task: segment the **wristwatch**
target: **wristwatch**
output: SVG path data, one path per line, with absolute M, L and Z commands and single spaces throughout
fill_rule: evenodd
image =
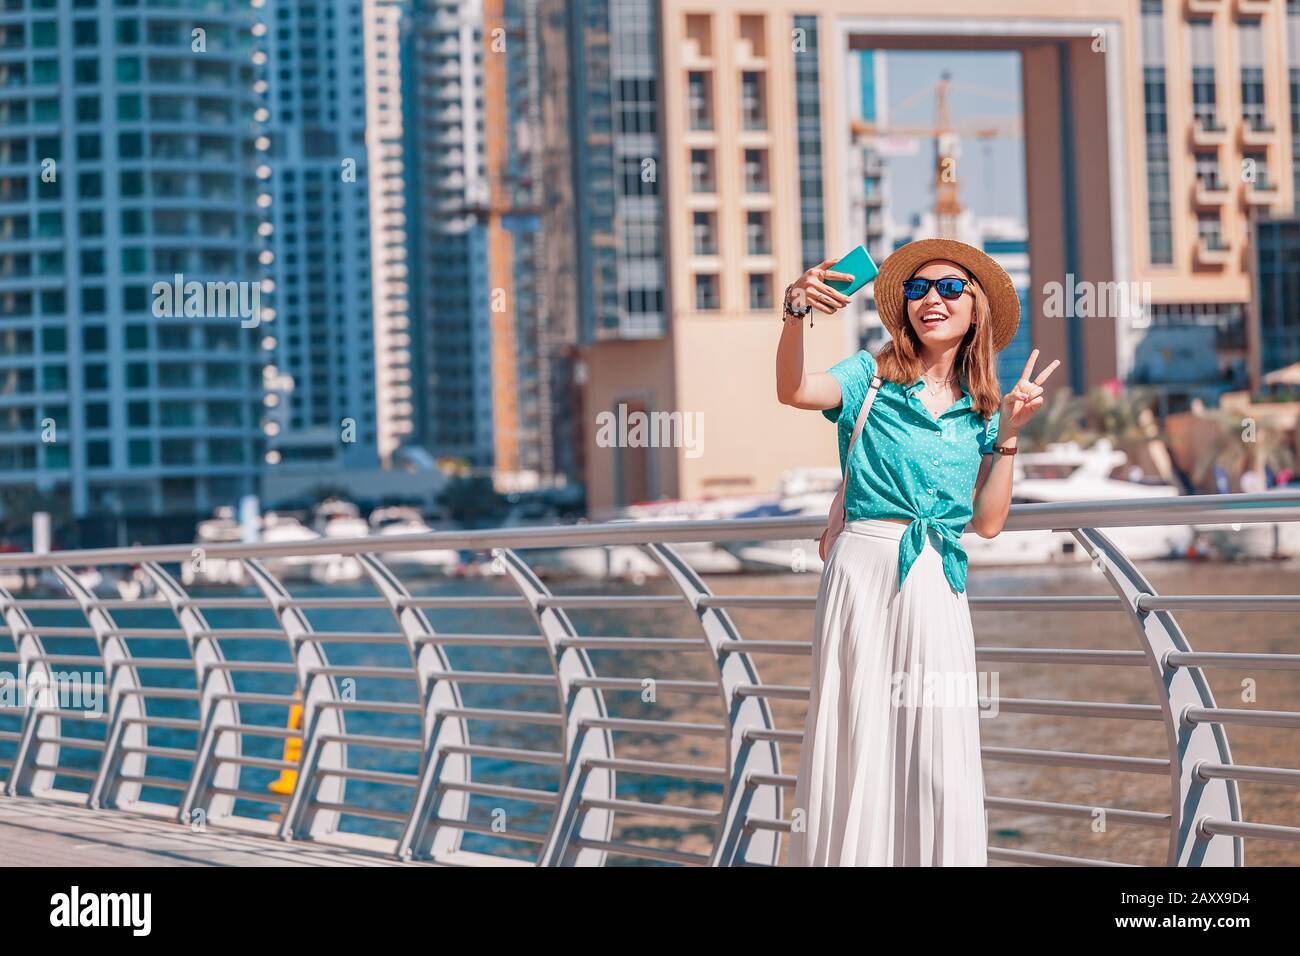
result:
M 1008 456 L 1015 455 L 1017 451 L 1017 446 L 995 445 L 991 447 L 993 451 L 1001 455 Z
M 796 310 L 791 305 L 791 293 L 795 287 L 793 283 L 786 287 L 783 306 L 783 322 L 786 315 L 792 317 L 801 319 L 812 311 L 812 305 L 805 305 L 802 310 Z M 810 320 L 810 328 L 813 326 Z

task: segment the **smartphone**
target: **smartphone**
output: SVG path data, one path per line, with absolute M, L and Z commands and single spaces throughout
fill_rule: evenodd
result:
M 830 270 L 854 275 L 853 281 L 837 280 L 826 280 L 826 285 L 846 295 L 852 295 L 876 277 L 880 271 L 863 245 L 859 245 L 833 265 Z

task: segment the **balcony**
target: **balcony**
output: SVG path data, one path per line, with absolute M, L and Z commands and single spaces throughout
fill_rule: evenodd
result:
M 1192 141 L 1195 146 L 1202 147 L 1212 147 L 1226 145 L 1229 138 L 1229 132 L 1226 127 L 1222 125 L 1216 116 L 1197 115 L 1192 125 Z
M 1235 0 L 1235 13 L 1241 16 L 1260 16 L 1266 13 L 1270 10 L 1272 5 L 1271 0 Z
M 1217 234 L 1199 236 L 1196 247 L 1196 256 L 1198 264 L 1212 266 L 1223 266 L 1230 262 L 1232 254 L 1230 246 Z
M 736 40 L 733 47 L 735 62 L 739 67 L 751 69 L 767 67 L 767 60 L 763 46 L 761 33 L 756 37 L 741 37 Z
M 1280 190 L 1277 184 L 1265 178 L 1261 177 L 1253 183 L 1246 183 L 1244 197 L 1247 205 L 1266 207 L 1276 204 L 1280 198 Z
M 706 44 L 702 44 L 699 39 L 688 37 L 682 40 L 680 50 L 683 66 L 696 69 L 711 69 L 713 65 L 713 60 L 711 56 L 711 52 Z
M 1211 178 L 1198 176 L 1195 183 L 1194 196 L 1195 205 L 1203 207 L 1220 207 L 1229 200 L 1231 193 L 1227 185 L 1216 177 Z
M 1269 145 L 1275 142 L 1277 137 L 1277 129 L 1266 117 L 1260 116 L 1245 117 L 1239 127 L 1239 136 L 1241 144 L 1245 146 L 1261 147 Z

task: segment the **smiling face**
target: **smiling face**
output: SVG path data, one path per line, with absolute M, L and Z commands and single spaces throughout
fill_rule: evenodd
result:
M 974 315 L 975 300 L 969 281 L 961 295 L 952 300 L 944 299 L 933 285 L 920 300 L 906 300 L 909 321 L 917 337 L 926 349 L 941 350 L 960 342 L 969 329 Z M 969 274 L 959 264 L 946 260 L 932 260 L 917 270 L 912 277 L 934 280 L 944 278 L 969 279 Z

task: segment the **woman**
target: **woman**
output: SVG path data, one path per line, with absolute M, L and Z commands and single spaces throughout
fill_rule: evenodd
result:
M 801 319 L 812 309 L 832 314 L 850 300 L 825 283 L 851 277 L 831 271 L 832 259 L 809 270 L 787 289 L 777 367 L 778 398 L 783 404 L 820 411 L 838 426 L 841 467 L 846 473 L 845 530 L 837 537 L 823 569 L 815 615 L 810 696 L 796 788 L 789 865 L 987 865 L 987 849 L 973 634 L 965 587 L 967 559 L 958 539 L 967 526 L 986 539 L 1001 532 L 1009 510 L 1017 433 L 1043 404 L 1043 383 L 1059 363 L 1055 361 L 1030 382 L 1038 350 L 1031 354 L 1018 384 L 1000 397 L 994 358 L 1016 333 L 1020 301 L 1007 273 L 981 250 L 955 240 L 929 239 L 906 244 L 886 259 L 874 284 L 876 308 L 892 339 L 874 356 L 863 349 L 823 372 L 804 373 Z M 851 456 L 847 446 L 874 375 L 882 380 Z

